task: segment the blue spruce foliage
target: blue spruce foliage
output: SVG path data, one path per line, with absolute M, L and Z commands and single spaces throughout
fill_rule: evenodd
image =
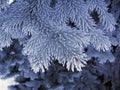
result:
M 24 47 L 22 51 L 23 54 L 28 56 L 28 59 L 34 72 L 39 72 L 40 69 L 43 73 L 48 68 L 51 62 L 57 59 L 59 63 L 63 64 L 68 70 L 70 70 L 74 71 L 75 67 L 78 71 L 81 71 L 81 68 L 85 65 L 87 60 L 87 56 L 83 49 L 89 46 L 92 47 L 98 51 L 100 51 L 104 52 L 109 51 L 111 46 L 111 42 L 109 39 L 111 35 L 111 32 L 115 30 L 116 21 L 115 20 L 112 14 L 108 13 L 107 5 L 104 1 L 94 0 L 85 0 L 87 1 L 81 0 L 37 0 L 31 1 L 33 0 L 16 0 L 10 4 L 9 5 L 8 9 L 1 12 L 1 26 L 0 31 L 1 36 L 0 41 L 1 41 L 0 48 L 8 47 L 12 44 L 12 39 L 18 39 L 20 42 Z M 94 10 L 98 15 L 99 21 L 96 23 L 91 14 L 93 13 L 94 15 Z M 23 39 L 26 37 L 30 37 L 29 39 L 25 40 Z M 70 25 L 70 22 L 74 24 L 74 26 Z M 4 1 L 6 5 L 7 1 Z
M 119 61 L 120 55 L 120 11 L 119 0 L 14 0 L 11 2 L 8 0 L 0 0 L 0 62 L 0 77 L 3 79 L 13 76 L 15 77 L 15 80 L 18 84 L 9 87 L 10 90 L 119 90 L 120 88 L 120 71 L 119 73 L 120 67 L 120 59 Z

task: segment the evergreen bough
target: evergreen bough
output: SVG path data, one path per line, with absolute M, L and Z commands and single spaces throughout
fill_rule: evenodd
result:
M 22 49 L 23 54 L 28 56 L 28 59 L 32 68 L 36 74 L 40 69 L 43 73 L 49 67 L 50 63 L 56 60 L 68 69 L 73 71 L 76 69 L 77 71 L 81 71 L 81 69 L 86 63 L 87 59 L 87 55 L 84 50 L 87 47 L 95 47 L 93 48 L 100 52 L 105 52 L 110 50 L 111 44 L 111 39 L 110 41 L 111 34 L 115 29 L 116 22 L 112 14 L 108 12 L 107 5 L 104 0 L 14 0 L 11 4 L 10 2 L 9 4 L 7 0 L 1 0 L 0 9 L 0 47 L 1 51 L 4 47 L 8 47 L 12 44 L 13 40 L 11 39 L 18 39 L 19 43 L 24 46 L 23 51 Z M 95 12 L 97 15 L 96 19 L 94 16 Z

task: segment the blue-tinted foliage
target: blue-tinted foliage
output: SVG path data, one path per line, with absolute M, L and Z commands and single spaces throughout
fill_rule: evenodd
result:
M 14 86 L 9 86 L 10 90 L 120 90 L 120 45 L 120 5 L 119 7 L 120 1 L 118 0 L 57 0 L 15 0 L 10 5 L 7 0 L 0 0 L 0 49 L 2 50 L 0 53 L 0 77 L 5 78 L 15 76 L 15 80 L 19 84 Z
M 24 55 L 27 55 L 32 68 L 34 72 L 39 72 L 41 69 L 43 73 L 49 67 L 50 63 L 56 59 L 62 64 L 69 70 L 75 71 L 75 67 L 78 71 L 81 71 L 81 69 L 86 63 L 87 59 L 86 58 L 90 55 L 86 55 L 84 52 L 84 48 L 90 46 L 94 48 L 99 52 L 104 52 L 111 50 L 110 48 L 112 44 L 110 37 L 112 33 L 112 30 L 114 33 L 116 22 L 112 14 L 108 12 L 107 3 L 103 0 L 33 0 L 35 1 L 29 0 L 16 0 L 10 4 L 8 4 L 9 6 L 6 10 L 2 11 L 0 15 L 1 15 L 0 22 L 1 20 L 0 35 L 0 49 L 4 48 L 5 47 L 9 47 L 12 43 L 12 39 L 18 39 L 19 42 L 23 44 L 24 47 L 22 51 Z M 98 13 L 97 14 L 98 20 L 94 18 L 94 12 Z M 30 37 L 30 38 L 26 40 L 25 37 Z M 4 6 L 4 3 L 0 4 Z M 9 2 L 5 2 L 4 0 L 5 4 Z

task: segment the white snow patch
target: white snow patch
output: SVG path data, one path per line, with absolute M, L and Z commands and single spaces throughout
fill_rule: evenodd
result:
M 7 0 L 9 1 L 6 3 L 11 4 L 15 1 L 13 0 Z
M 12 78 L 4 79 L 0 79 L 0 90 L 9 90 L 8 87 L 8 86 L 12 85 L 16 85 L 17 84 L 14 80 L 16 79 L 13 77 Z

